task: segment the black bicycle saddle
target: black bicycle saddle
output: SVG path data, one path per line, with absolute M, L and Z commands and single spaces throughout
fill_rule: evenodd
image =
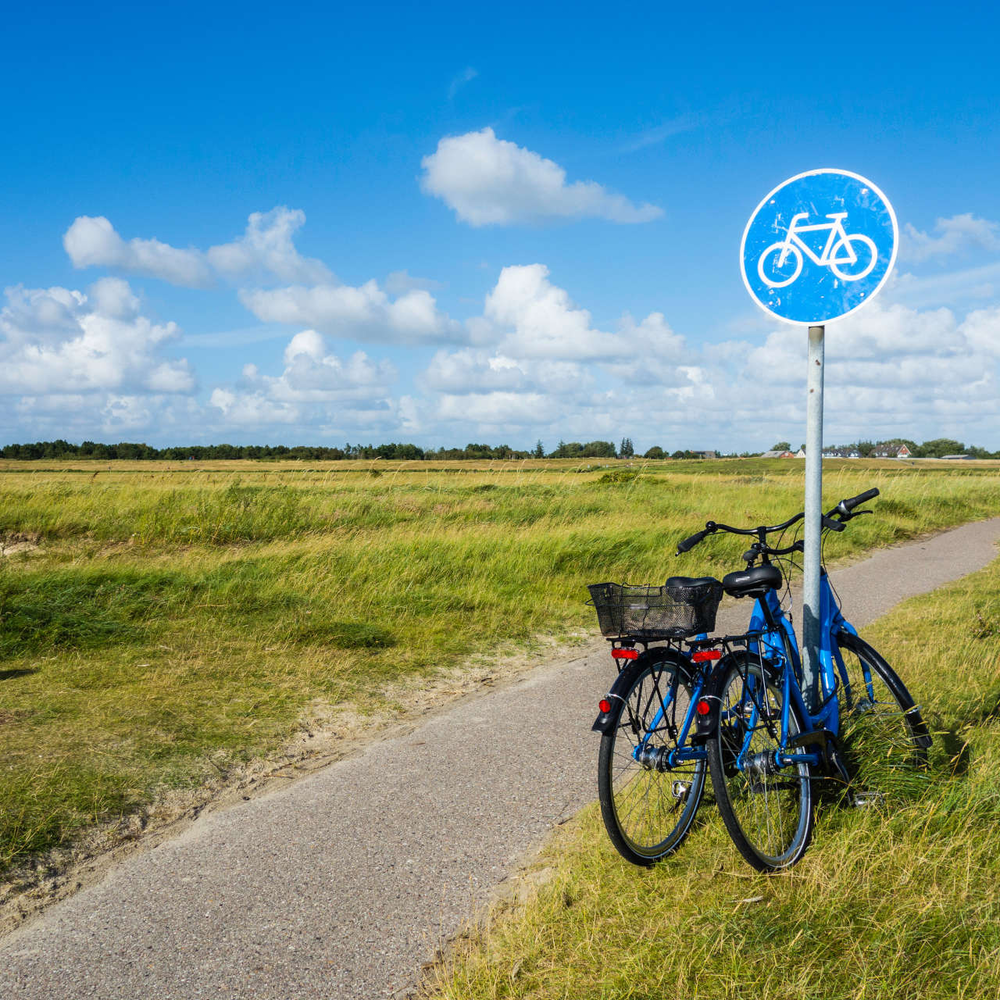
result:
M 736 571 L 723 576 L 722 585 L 726 592 L 732 596 L 739 598 L 746 596 L 758 597 L 763 595 L 767 590 L 780 588 L 782 581 L 782 574 L 776 565 L 762 565 L 751 569 Z

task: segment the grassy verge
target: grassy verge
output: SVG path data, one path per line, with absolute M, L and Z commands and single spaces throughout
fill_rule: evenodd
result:
M 437 997 L 467 1000 L 506 998 L 563 998 L 605 1000 L 722 1000 L 728 998 L 863 1000 L 870 998 L 993 998 L 1000 989 L 1000 559 L 985 570 L 933 594 L 911 600 L 867 630 L 864 636 L 888 656 L 922 705 L 936 734 L 929 774 L 920 788 L 908 788 L 881 809 L 845 810 L 829 806 L 819 813 L 814 841 L 804 860 L 789 874 L 758 876 L 737 857 L 710 799 L 695 832 L 676 856 L 652 870 L 637 870 L 618 858 L 608 843 L 596 808 L 587 807 L 549 847 L 543 860 L 549 879 L 521 905 L 499 909 L 487 930 L 462 947 L 438 984 Z
M 0 559 L 0 870 L 72 839 L 86 827 L 127 814 L 169 789 L 191 786 L 282 745 L 310 715 L 341 705 L 365 712 L 396 702 L 401 688 L 473 656 L 528 646 L 534 636 L 594 629 L 584 585 L 602 580 L 658 581 L 672 573 L 720 573 L 731 567 L 742 549 L 737 539 L 718 539 L 677 560 L 669 556 L 675 543 L 710 517 L 753 523 L 783 519 L 801 506 L 801 463 L 749 461 L 590 468 L 574 463 L 507 463 L 449 468 L 336 463 L 321 467 L 244 463 L 190 469 L 183 463 L 46 466 L 7 462 L 0 469 L 0 547 L 19 550 Z M 830 502 L 877 484 L 883 491 L 878 518 L 861 519 L 835 540 L 831 555 L 843 557 L 1000 510 L 1000 480 L 996 466 L 932 468 L 856 462 L 831 465 L 825 480 Z

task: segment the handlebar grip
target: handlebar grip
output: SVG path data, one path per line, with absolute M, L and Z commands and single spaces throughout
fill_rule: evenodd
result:
M 678 543 L 677 548 L 677 555 L 688 551 L 702 541 L 709 533 L 707 530 L 702 530 Z
M 843 500 L 839 506 L 849 512 L 858 506 L 879 495 L 880 491 L 875 487 L 854 497 Z

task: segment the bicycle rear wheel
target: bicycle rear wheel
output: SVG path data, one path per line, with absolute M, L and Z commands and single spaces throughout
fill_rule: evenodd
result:
M 708 760 L 716 799 L 729 835 L 744 858 L 759 871 L 776 871 L 792 866 L 802 857 L 810 840 L 813 822 L 811 769 L 807 761 L 779 767 L 776 756 L 781 750 L 782 689 L 780 675 L 754 656 L 739 652 L 731 657 L 720 688 L 719 719 L 715 732 L 708 742 Z M 794 703 L 788 705 L 788 737 L 793 737 L 805 729 Z M 784 752 L 793 754 L 805 751 L 790 748 Z
M 611 841 L 622 856 L 635 865 L 649 866 L 676 851 L 689 832 L 705 789 L 706 760 L 681 762 L 672 768 L 666 768 L 666 755 L 677 748 L 692 696 L 691 668 L 676 652 L 663 648 L 653 648 L 629 668 L 634 675 L 620 702 L 616 701 L 610 727 L 602 738 L 599 756 L 598 788 L 602 817 Z
M 859 802 L 905 791 L 926 765 L 931 736 L 918 708 L 902 681 L 887 662 L 874 648 L 852 633 L 840 632 L 836 637 L 840 661 L 836 665 L 838 676 L 837 694 L 840 704 L 840 743 L 845 762 L 852 777 L 852 791 Z

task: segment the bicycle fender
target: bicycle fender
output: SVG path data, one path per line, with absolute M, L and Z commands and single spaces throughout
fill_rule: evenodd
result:
M 616 702 L 622 702 L 626 693 L 631 689 L 635 679 L 648 665 L 651 659 L 661 660 L 666 658 L 662 656 L 662 651 L 654 648 L 643 653 L 627 667 L 620 672 L 605 697 L 610 702 L 612 707 L 610 712 L 600 712 L 592 726 L 592 731 L 604 734 L 611 730 L 613 717 L 617 712 Z M 688 664 L 680 657 L 674 654 L 669 657 L 683 669 L 688 670 Z

